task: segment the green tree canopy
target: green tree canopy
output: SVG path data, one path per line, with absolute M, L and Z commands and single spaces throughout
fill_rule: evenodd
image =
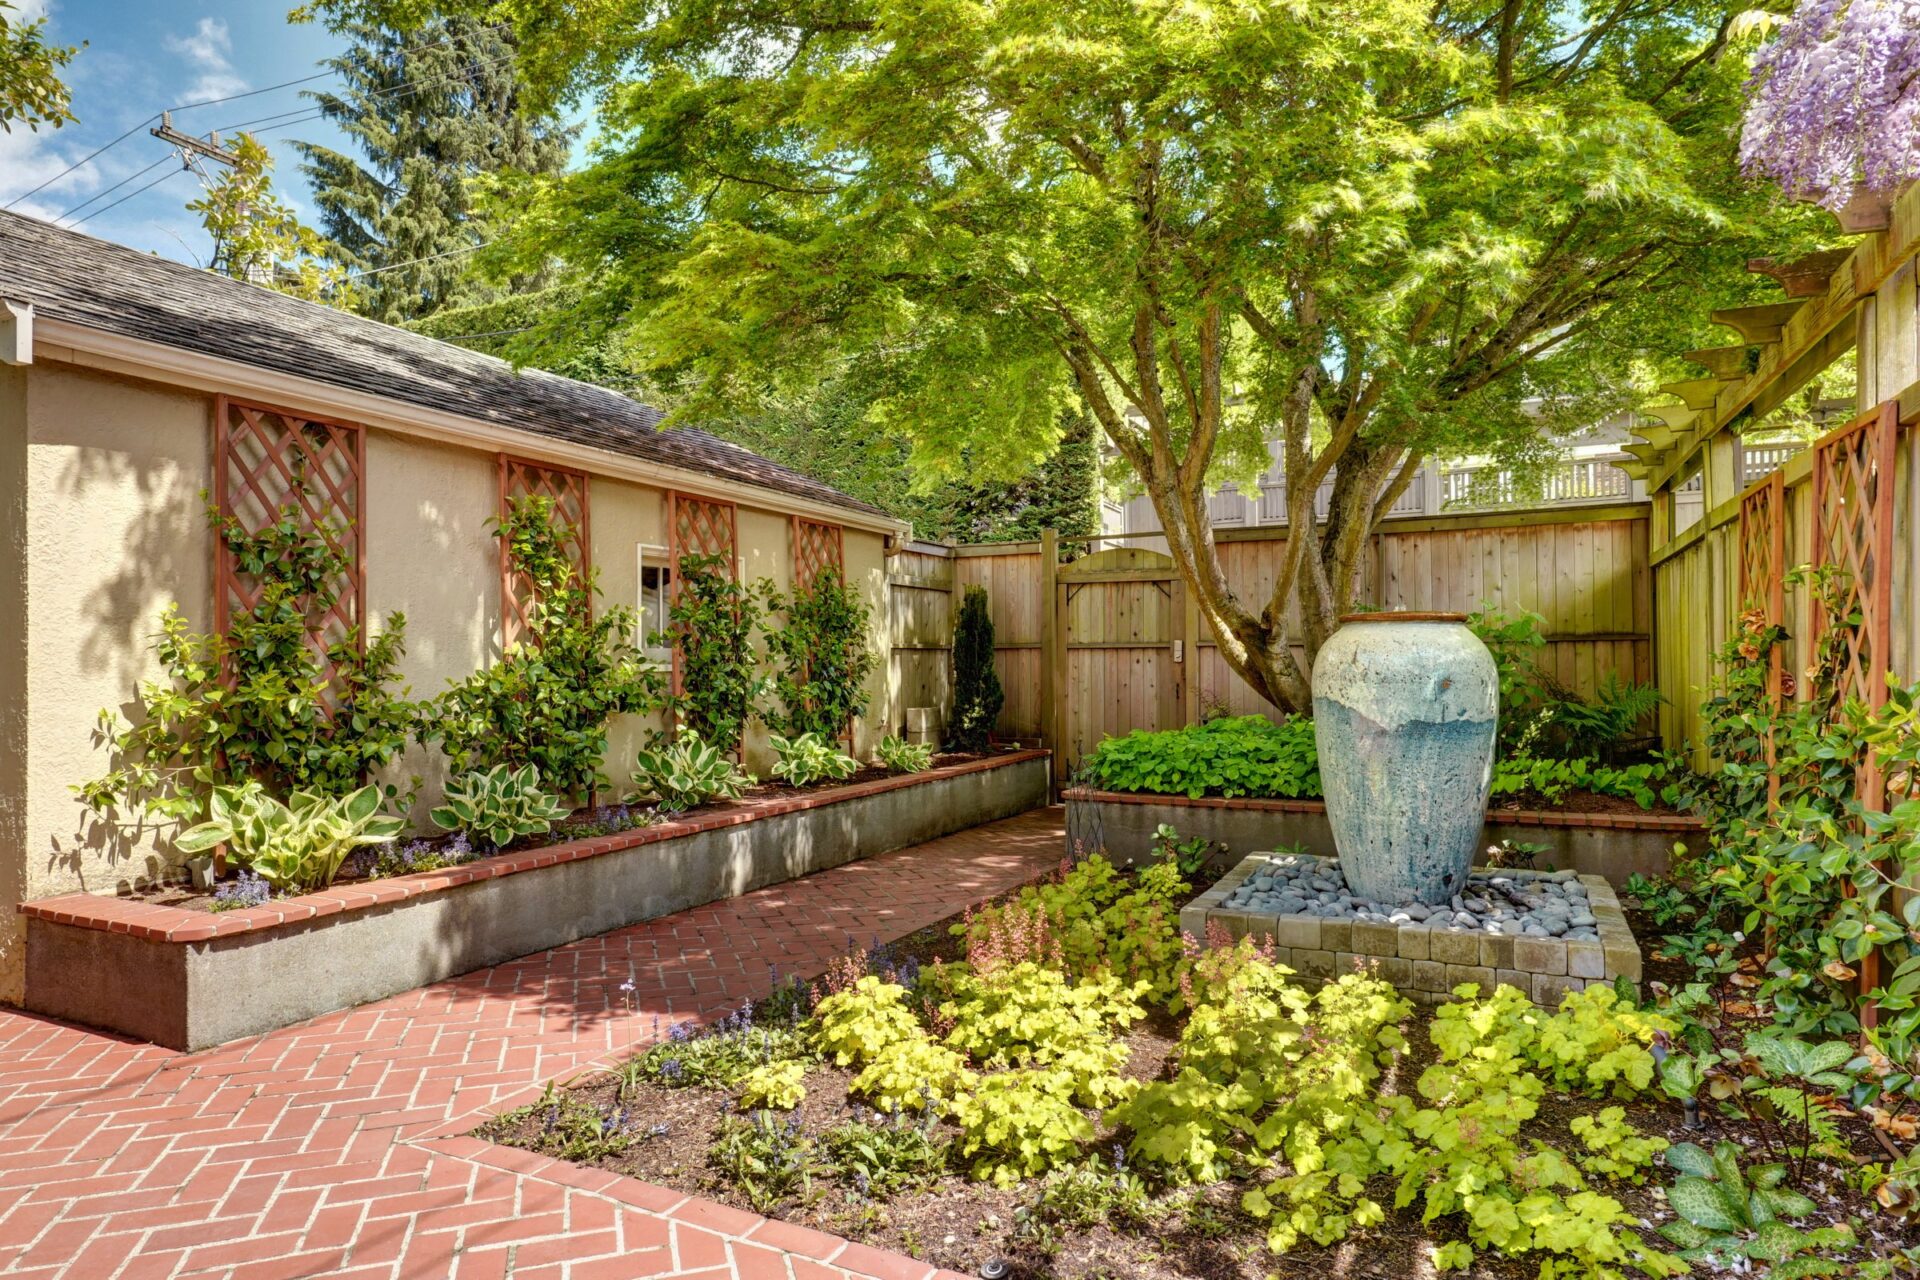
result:
M 1053 447 L 1071 402 L 1080 398 L 1151 497 L 1179 567 L 1228 664 L 1271 701 L 1304 707 L 1309 659 L 1350 604 L 1365 538 L 1429 455 L 1479 453 L 1522 459 L 1542 449 L 1542 429 L 1617 407 L 1635 394 L 1642 356 L 1693 347 L 1707 306 L 1741 299 L 1745 257 L 1803 248 L 1807 222 L 1738 178 L 1734 153 L 1748 53 L 1736 36 L 1734 0 L 1237 0 L 987 0 L 966 5 L 912 0 L 688 0 L 669 6 L 610 0 L 586 10 L 535 0 L 452 5 L 514 22 L 527 74 L 554 96 L 598 95 L 603 134 L 584 172 L 520 185 L 511 262 L 567 261 L 587 284 L 579 322 L 603 324 L 657 376 L 681 380 L 684 418 L 737 412 L 850 371 L 885 388 L 869 415 L 912 441 L 915 464 L 933 474 L 1018 473 Z M 1280 443 L 1291 528 L 1312 529 L 1315 488 L 1333 479 L 1332 513 L 1312 537 L 1294 538 L 1270 595 L 1242 601 L 1221 570 L 1205 505 L 1210 487 L 1265 464 L 1268 440 Z M 338 7 L 402 18 L 419 0 L 335 0 Z
M 297 142 L 334 256 L 360 272 L 357 305 L 367 314 L 391 322 L 429 314 L 443 307 L 478 302 L 495 293 L 463 260 L 489 234 L 472 209 L 469 178 L 509 170 L 556 175 L 567 163 L 572 134 L 553 114 L 527 111 L 515 74 L 513 42 L 505 28 L 456 15 L 404 33 L 374 22 L 339 22 L 333 29 L 349 39 L 349 48 L 324 64 L 340 74 L 340 91 L 309 91 L 323 116 L 359 144 L 361 159 L 315 143 Z
M 32 131 L 45 124 L 57 127 L 74 119 L 70 109 L 69 91 L 59 74 L 78 52 L 77 47 L 49 45 L 44 38 L 45 17 L 25 22 L 20 15 L 19 6 L 8 0 L 0 0 L 0 131 L 10 132 L 14 123 L 23 123 Z
M 344 281 L 344 268 L 322 260 L 327 247 L 319 234 L 301 222 L 296 211 L 272 190 L 272 153 L 251 134 L 236 134 L 228 145 L 236 163 L 221 169 L 202 195 L 186 204 L 187 209 L 198 214 L 214 245 L 209 269 L 230 278 L 247 281 L 313 301 L 338 302 L 337 291 Z

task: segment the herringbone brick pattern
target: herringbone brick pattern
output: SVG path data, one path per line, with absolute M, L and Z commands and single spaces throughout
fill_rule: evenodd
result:
M 934 1273 L 922 1264 L 629 1179 L 580 1169 L 464 1136 L 485 1115 L 531 1100 L 545 1083 L 618 1059 L 650 1039 L 657 1024 L 716 1015 L 791 973 L 818 974 L 848 941 L 899 937 L 1046 871 L 1061 855 L 1060 811 L 1044 810 L 536 955 L 201 1054 L 186 1056 L 0 1009 L 0 1275 L 84 1280 L 191 1277 L 280 1280 L 325 1276 L 375 1280 L 611 1280 L 656 1276 L 703 1280 L 919 1280 Z

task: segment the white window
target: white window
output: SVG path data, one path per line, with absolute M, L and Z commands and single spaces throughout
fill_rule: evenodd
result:
M 637 618 L 635 644 L 647 657 L 664 665 L 671 662 L 671 649 L 663 637 L 667 629 L 671 574 L 666 547 L 643 543 L 636 545 L 637 592 L 636 607 Z

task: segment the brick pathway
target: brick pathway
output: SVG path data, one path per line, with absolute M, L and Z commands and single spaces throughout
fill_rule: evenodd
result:
M 453 979 L 202 1054 L 184 1055 L 0 1009 L 0 1275 L 101 1280 L 188 1276 L 280 1280 L 332 1276 L 387 1280 L 606 1280 L 659 1275 L 698 1280 L 918 1280 L 935 1274 L 924 1264 L 610 1174 L 591 1172 L 462 1136 L 485 1116 L 531 1100 L 546 1082 L 619 1059 L 650 1039 L 656 1020 L 712 1016 L 768 989 L 770 968 L 813 976 L 853 938 L 900 937 L 1047 870 L 1061 857 L 1061 812 L 1044 810 Z M 635 982 L 633 1011 L 617 988 Z

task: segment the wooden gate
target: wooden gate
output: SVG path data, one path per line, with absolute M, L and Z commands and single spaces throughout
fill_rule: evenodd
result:
M 1136 729 L 1155 731 L 1184 725 L 1187 659 L 1192 647 L 1187 631 L 1186 591 L 1169 556 L 1135 547 L 1097 552 L 1058 570 L 1055 587 L 1052 665 L 1055 705 L 1051 710 L 1056 774 L 1068 778 L 1100 740 Z

